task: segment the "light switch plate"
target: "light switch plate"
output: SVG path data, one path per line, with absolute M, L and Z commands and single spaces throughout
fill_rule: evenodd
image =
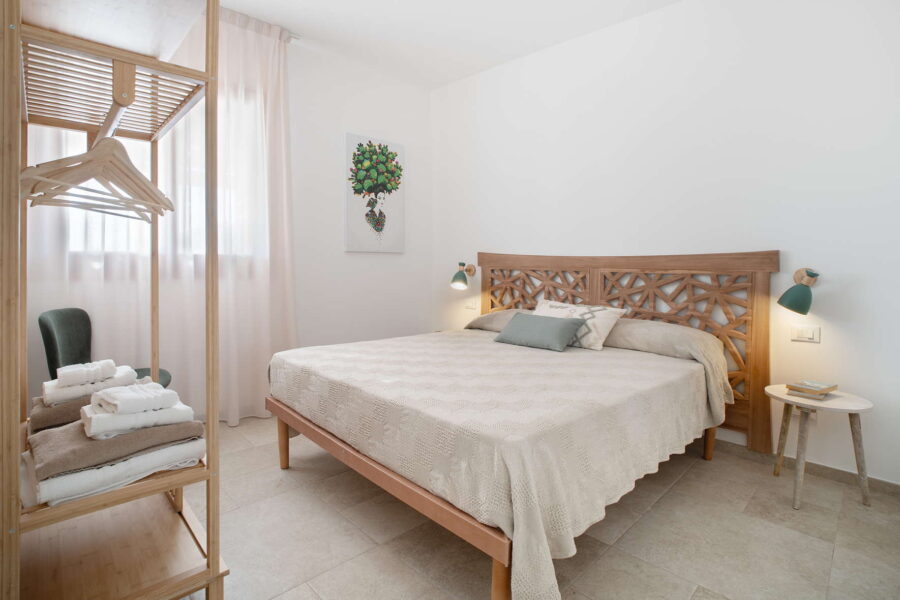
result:
M 791 341 L 813 343 L 820 343 L 821 339 L 821 327 L 817 326 L 803 325 L 793 325 L 791 328 Z
M 471 298 L 467 300 L 466 301 L 464 307 L 467 310 L 476 310 L 476 300 L 475 298 Z

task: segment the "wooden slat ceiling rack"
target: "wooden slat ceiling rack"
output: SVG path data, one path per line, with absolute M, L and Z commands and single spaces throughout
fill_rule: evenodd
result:
M 21 0 L 3 0 L 0 33 L 0 129 L 2 148 L 0 171 L 0 365 L 0 493 L 3 503 L 0 519 L 0 600 L 35 598 L 149 598 L 176 599 L 205 588 L 208 599 L 221 599 L 226 568 L 219 556 L 218 356 L 217 139 L 215 80 L 218 68 L 218 0 L 206 0 L 206 65 L 202 71 L 21 22 Z M 206 220 L 206 460 L 195 467 L 158 473 L 119 489 L 58 505 L 22 509 L 19 497 L 19 456 L 26 447 L 25 408 L 28 399 L 26 330 L 27 212 L 25 203 L 19 200 L 19 172 L 25 165 L 28 123 L 86 131 L 89 146 L 110 135 L 149 141 L 151 150 L 151 182 L 158 182 L 158 140 L 205 96 Z M 159 307 L 158 216 L 151 220 L 151 368 L 154 379 L 159 375 Z M 183 499 L 183 486 L 206 481 L 207 515 L 205 527 Z
M 130 54 L 103 45 L 80 40 L 74 45 L 68 36 L 25 24 L 22 28 L 22 59 L 25 89 L 25 112 L 28 122 L 85 131 L 91 136 L 103 137 L 110 135 L 152 141 L 160 138 L 204 96 L 206 73 L 184 68 L 170 69 L 163 63 L 147 56 L 143 63 L 129 62 Z

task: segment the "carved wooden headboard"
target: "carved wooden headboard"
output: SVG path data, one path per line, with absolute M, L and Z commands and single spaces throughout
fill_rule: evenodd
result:
M 779 271 L 779 251 L 743 253 L 614 257 L 566 257 L 478 253 L 478 264 L 482 270 L 481 313 L 512 308 L 532 308 L 543 298 L 578 304 L 607 305 L 629 309 L 626 317 L 665 321 L 702 329 L 719 337 L 724 343 L 729 364 L 729 378 L 735 394 L 735 403 L 727 407 L 724 427 L 746 433 L 748 448 L 765 453 L 772 453 L 770 403 L 763 390 L 769 382 L 769 293 L 770 273 Z

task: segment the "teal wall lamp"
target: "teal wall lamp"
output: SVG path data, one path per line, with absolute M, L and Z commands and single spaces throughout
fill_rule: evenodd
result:
M 458 271 L 454 273 L 450 283 L 451 288 L 459 290 L 464 290 L 468 289 L 468 280 L 467 276 L 471 277 L 475 275 L 476 269 L 474 265 L 463 262 L 458 262 Z
M 778 304 L 794 312 L 804 315 L 808 314 L 811 306 L 812 298 L 811 288 L 816 282 L 820 274 L 812 269 L 806 268 L 796 270 L 793 276 L 795 284 L 784 292 L 778 300 Z

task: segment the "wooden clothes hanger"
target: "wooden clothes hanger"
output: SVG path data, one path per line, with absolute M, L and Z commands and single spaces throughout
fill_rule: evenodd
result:
M 165 210 L 175 210 L 172 202 L 133 165 L 122 143 L 112 137 L 98 140 L 92 148 L 83 154 L 59 159 L 24 169 L 20 176 L 21 187 L 20 198 L 31 202 L 31 206 L 41 205 L 68 206 L 150 222 L 152 214 L 162 215 Z

